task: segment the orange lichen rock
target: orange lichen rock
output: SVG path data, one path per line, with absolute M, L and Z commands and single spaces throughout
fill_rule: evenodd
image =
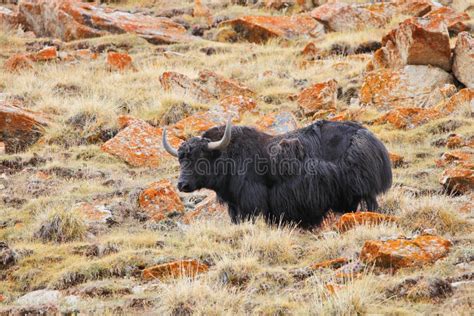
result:
M 174 161 L 174 158 L 166 152 L 162 146 L 162 128 L 156 128 L 145 122 L 137 119 L 134 120 L 128 119 L 128 125 L 119 132 L 116 136 L 109 140 L 100 147 L 103 151 L 113 155 L 135 167 L 159 167 L 171 159 Z M 169 142 L 173 147 L 178 148 L 182 140 L 170 134 L 168 137 Z
M 470 193 L 474 191 L 474 167 L 471 163 L 471 166 L 469 167 L 460 166 L 451 168 L 445 170 L 441 176 L 440 181 L 444 188 L 450 192 L 465 194 Z
M 181 260 L 163 264 L 148 268 L 144 269 L 142 275 L 143 279 L 147 280 L 162 279 L 170 278 L 191 277 L 195 278 L 198 274 L 207 272 L 209 268 L 208 265 L 202 263 L 194 259 L 188 260 Z
M 298 123 L 296 119 L 292 113 L 288 112 L 280 112 L 276 113 L 270 113 L 260 118 L 259 119 L 256 127 L 261 130 L 272 135 L 283 134 L 294 130 L 298 128 Z
M 297 36 L 318 37 L 324 34 L 324 26 L 307 14 L 300 14 L 302 15 L 284 16 L 245 16 L 232 20 L 224 22 L 221 24 L 230 26 L 243 37 L 250 42 L 260 43 L 265 42 L 271 38 L 277 38 L 290 39 Z
M 45 128 L 49 123 L 48 119 L 41 113 L 32 111 L 22 108 L 22 104 L 17 101 L 10 101 L 0 101 L 0 132 L 1 130 L 0 140 L 5 143 L 5 149 L 7 153 L 12 153 L 23 150 L 37 141 L 43 133 Z
M 170 181 L 165 179 L 151 184 L 144 190 L 140 194 L 138 198 L 138 205 L 149 215 L 152 220 L 159 221 L 165 219 L 168 214 L 172 212 L 177 212 L 181 213 L 184 212 L 184 206 L 176 190 Z
M 303 112 L 306 116 L 311 116 L 319 110 L 329 109 L 333 109 L 336 107 L 337 95 L 337 81 L 333 80 L 329 80 L 329 81 L 318 83 L 310 87 L 305 89 L 298 95 L 297 102 L 299 106 Z
M 389 157 L 391 161 L 393 167 L 398 167 L 403 165 L 404 161 L 404 157 L 400 155 L 393 153 L 389 152 Z
M 30 58 L 25 54 L 16 54 L 14 55 L 13 55 L 5 61 L 4 65 L 4 69 L 10 72 L 17 72 L 21 70 L 29 69 L 33 69 L 33 64 Z
M 336 225 L 339 231 L 344 232 L 351 229 L 356 226 L 366 224 L 372 225 L 379 224 L 383 222 L 394 222 L 398 219 L 396 217 L 377 213 L 371 212 L 358 212 L 354 213 L 349 213 L 345 214 L 341 217 Z
M 59 38 L 66 41 L 102 36 L 108 34 L 134 33 L 152 43 L 157 44 L 164 44 L 182 42 L 188 42 L 194 38 L 188 35 L 184 27 L 168 18 L 145 15 L 113 10 L 74 0 L 24 0 L 19 3 L 19 15 L 24 19 L 23 23 L 38 36 Z
M 450 241 L 437 236 L 423 235 L 412 240 L 402 239 L 383 241 L 378 241 L 370 240 L 365 242 L 360 255 L 361 260 L 367 263 L 371 263 L 384 268 L 400 268 L 420 266 L 433 262 L 447 255 L 452 245 Z
M 184 215 L 182 219 L 183 223 L 188 224 L 192 223 L 194 221 L 199 218 L 202 218 L 216 216 L 220 214 L 225 214 L 227 211 L 227 207 L 221 203 L 217 202 L 216 195 L 212 190 L 207 197 L 202 201 L 195 206 L 194 210 L 188 212 Z
M 126 53 L 110 52 L 107 55 L 107 63 L 110 68 L 115 70 L 119 70 L 122 71 L 128 69 L 133 68 L 132 61 L 132 57 Z

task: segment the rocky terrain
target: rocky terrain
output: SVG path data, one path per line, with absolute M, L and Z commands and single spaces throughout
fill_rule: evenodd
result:
M 418 314 L 469 315 L 473 311 L 474 271 L 474 193 L 474 4 L 468 0 L 398 0 L 381 2 L 305 0 L 104 0 L 98 1 L 54 0 L 0 0 L 0 315 L 87 314 L 233 314 L 285 315 Z M 255 223 L 231 224 L 224 206 L 218 204 L 212 192 L 179 193 L 176 189 L 178 162 L 161 147 L 162 127 L 167 126 L 170 141 L 175 147 L 188 138 L 224 122 L 231 113 L 235 124 L 253 126 L 272 135 L 289 131 L 317 120 L 353 120 L 363 123 L 385 143 L 390 152 L 394 174 L 394 187 L 379 199 L 380 213 L 329 214 L 322 225 L 309 231 L 287 226 L 269 227 L 260 219 Z

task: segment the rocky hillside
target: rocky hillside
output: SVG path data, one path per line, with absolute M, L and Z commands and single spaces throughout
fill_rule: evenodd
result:
M 93 314 L 257 314 L 261 315 L 420 314 L 467 315 L 472 313 L 474 284 L 474 192 L 474 4 L 468 0 L 398 0 L 382 2 L 305 0 L 180 0 L 176 1 L 130 0 L 0 0 L 0 315 L 78 313 Z M 309 231 L 290 226 L 270 227 L 262 221 L 232 225 L 224 207 L 216 202 L 213 192 L 180 193 L 175 189 L 179 163 L 161 147 L 162 127 L 167 126 L 170 143 L 176 147 L 185 140 L 225 121 L 231 113 L 235 125 L 253 126 L 270 134 L 284 133 L 318 120 L 355 120 L 365 125 L 388 146 L 393 166 L 394 184 L 389 192 L 379 198 L 380 213 L 329 214 L 322 225 Z

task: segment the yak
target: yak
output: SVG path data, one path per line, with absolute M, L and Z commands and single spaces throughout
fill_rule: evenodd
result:
M 193 137 L 182 143 L 177 151 L 167 141 L 166 128 L 163 129 L 163 145 L 167 152 L 179 159 L 180 171 L 177 187 L 182 192 L 191 192 L 204 188 L 215 191 L 219 201 L 228 205 L 229 214 L 233 223 L 238 223 L 261 216 L 269 223 L 293 223 L 305 228 L 309 228 L 320 223 L 327 212 L 332 211 L 341 213 L 354 212 L 359 207 L 374 211 L 378 209 L 377 196 L 391 188 L 392 176 L 391 164 L 388 153 L 383 143 L 368 130 L 359 124 L 351 121 L 336 122 L 321 120 L 299 129 L 275 136 L 244 126 L 233 126 L 230 117 L 225 126 L 214 127 L 206 131 L 199 137 Z

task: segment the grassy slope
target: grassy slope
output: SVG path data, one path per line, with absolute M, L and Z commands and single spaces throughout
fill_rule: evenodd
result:
M 424 298 L 423 291 L 407 300 L 386 297 L 385 290 L 407 277 L 421 276 L 434 277 L 456 276 L 473 268 L 461 263 L 472 256 L 472 214 L 460 213 L 459 209 L 470 197 L 438 195 L 413 196 L 404 187 L 408 186 L 426 192 L 438 189 L 438 177 L 442 170 L 435 167 L 434 161 L 447 149 L 432 146 L 431 142 L 452 133 L 439 128 L 452 119 L 461 122 L 454 132 L 473 137 L 472 120 L 461 115 L 435 121 L 408 131 L 396 130 L 387 125 L 370 128 L 385 142 L 389 149 L 404 156 L 408 164 L 394 170 L 394 188 L 381 199 L 381 209 L 401 217 L 400 223 L 374 227 L 363 226 L 340 235 L 323 229 L 307 232 L 289 228 L 268 227 L 260 221 L 255 224 L 231 225 L 227 217 L 197 222 L 187 227 L 153 229 L 133 219 L 93 236 L 74 226 L 69 233 L 78 240 L 59 244 L 42 242 L 33 236 L 40 224 L 55 214 L 64 214 L 76 201 L 90 201 L 102 194 L 113 192 L 118 189 L 103 184 L 108 178 L 120 182 L 119 188 L 137 188 L 162 177 L 176 176 L 176 169 L 156 170 L 134 169 L 100 151 L 98 145 L 77 145 L 77 139 L 105 127 L 116 127 L 116 116 L 128 112 L 136 117 L 157 121 L 168 107 L 184 102 L 196 107 L 206 107 L 187 97 L 165 93 L 158 81 L 163 71 L 175 71 L 195 77 L 200 70 L 209 69 L 242 82 L 258 93 L 257 104 L 262 111 L 297 108 L 286 96 L 299 92 L 294 79 L 305 79 L 311 83 L 335 78 L 343 88 L 350 84 L 360 87 L 366 60 L 334 56 L 303 69 L 298 66 L 298 54 L 305 41 L 289 43 L 273 41 L 264 45 L 203 42 L 166 46 L 168 50 L 181 53 L 166 56 L 144 41 L 131 35 L 121 35 L 91 40 L 92 43 L 128 43 L 137 71 L 120 73 L 106 71 L 104 58 L 72 64 L 36 64 L 33 70 L 15 74 L 0 72 L 0 92 L 22 97 L 28 107 L 54 115 L 58 118 L 48 130 L 42 143 L 34 146 L 25 154 L 1 156 L 1 159 L 26 158 L 36 155 L 51 159 L 43 168 L 57 167 L 80 168 L 88 172 L 103 171 L 107 176 L 89 179 L 55 177 L 35 195 L 31 189 L 35 168 L 8 177 L 7 192 L 28 200 L 20 205 L 0 204 L 0 217 L 11 223 L 0 231 L 0 240 L 4 240 L 14 249 L 32 250 L 32 254 L 21 259 L 8 278 L 0 283 L 0 292 L 7 296 L 6 304 L 26 292 L 44 287 L 66 289 L 71 293 L 84 293 L 88 286 L 107 288 L 113 294 L 103 297 L 82 296 L 82 309 L 113 312 L 132 310 L 138 300 L 152 311 L 169 313 L 192 311 L 205 314 L 229 314 L 258 312 L 263 314 L 310 313 L 389 313 L 437 312 L 445 314 L 468 314 L 472 301 L 467 290 L 458 290 L 454 296 L 436 303 Z M 335 280 L 334 271 L 323 271 L 301 282 L 291 272 L 315 262 L 340 256 L 356 257 L 365 240 L 411 234 L 426 228 L 435 228 L 437 233 L 456 242 L 448 258 L 421 269 L 408 269 L 392 274 L 369 270 L 359 279 L 351 280 L 334 295 L 329 295 L 324 283 Z M 197 278 L 144 284 L 137 276 L 135 269 L 181 257 L 198 258 L 215 264 L 208 273 Z M 24 51 L 26 41 L 14 31 L 2 30 L 0 34 L 0 63 L 14 52 Z M 333 33 L 324 40 L 323 47 L 341 40 L 350 41 L 378 40 L 385 31 L 368 30 L 357 34 Z M 65 123 L 68 118 L 83 112 L 94 113 L 99 120 L 80 131 L 73 130 Z M 119 251 L 100 258 L 87 257 L 78 250 L 92 244 L 111 245 Z M 250 9 L 233 6 L 219 9 L 222 14 L 239 13 Z M 199 50 L 211 46 L 219 49 L 217 55 L 207 56 Z M 57 92 L 60 84 L 74 87 L 74 93 Z M 137 1 L 152 8 L 165 5 L 158 1 Z M 263 78 L 262 73 L 270 69 L 275 75 Z M 272 104 L 265 104 L 265 96 L 272 96 Z M 343 62 L 345 67 L 333 67 Z

